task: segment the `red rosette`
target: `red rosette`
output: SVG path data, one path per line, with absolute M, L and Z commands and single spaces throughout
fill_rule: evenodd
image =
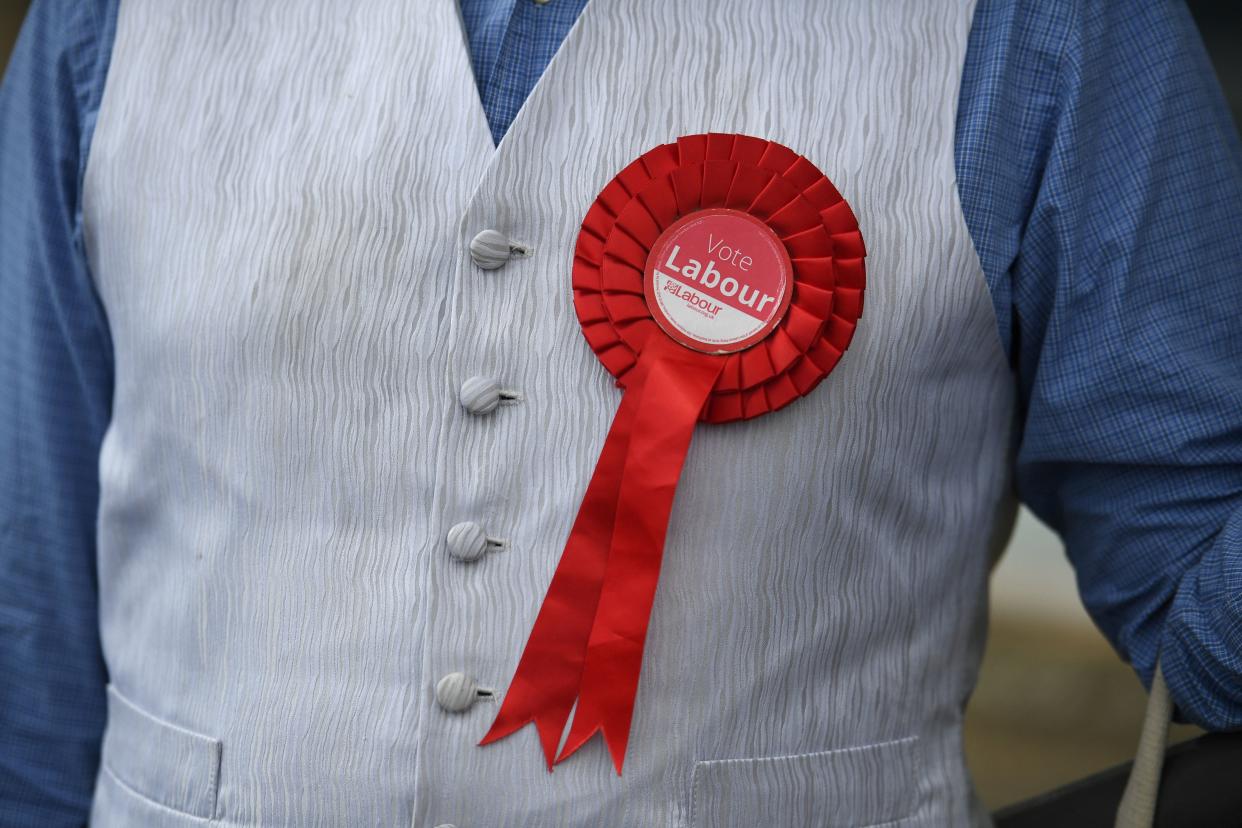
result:
M 575 245 L 572 279 L 575 310 L 588 344 L 623 388 L 651 334 L 663 336 L 645 300 L 643 277 L 648 257 L 659 236 L 678 219 L 703 209 L 726 208 L 741 211 L 764 222 L 781 240 L 793 266 L 793 292 L 788 310 L 772 332 L 752 347 L 729 354 L 698 420 L 715 424 L 747 419 L 778 409 L 811 392 L 832 370 L 851 341 L 863 308 L 865 246 L 854 213 L 827 177 L 809 160 L 781 144 L 749 136 L 711 133 L 683 137 L 652 149 L 628 165 L 605 186 L 587 212 Z
M 575 247 L 572 274 L 574 306 L 587 342 L 624 392 L 556 570 L 498 715 L 479 744 L 489 744 L 534 722 L 550 770 L 601 731 L 619 775 L 629 735 L 644 646 L 675 491 L 696 423 L 745 420 L 776 410 L 809 393 L 833 369 L 850 342 L 862 310 L 865 249 L 854 214 L 834 186 L 812 162 L 777 143 L 742 135 L 702 134 L 654 148 L 624 168 L 604 187 L 586 214 Z M 722 264 L 690 258 L 682 243 L 711 255 L 730 249 Z M 558 755 L 556 750 L 572 708 L 573 722 Z M 754 244 L 754 256 L 742 255 L 741 246 Z

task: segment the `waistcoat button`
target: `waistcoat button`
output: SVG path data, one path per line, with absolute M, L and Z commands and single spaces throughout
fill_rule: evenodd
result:
M 502 541 L 488 537 L 482 527 L 474 522 L 469 521 L 456 524 L 449 529 L 447 535 L 447 544 L 449 553 L 453 558 L 463 561 L 474 561 L 479 559 L 490 549 L 497 549 L 504 545 Z
M 462 712 L 470 708 L 481 695 L 491 695 L 491 691 L 481 691 L 474 679 L 460 672 L 453 672 L 445 675 L 437 683 L 435 690 L 436 701 L 442 709 L 451 712 Z
M 459 399 L 461 403 L 470 413 L 479 415 L 492 413 L 502 401 L 511 401 L 520 399 L 520 395 L 515 391 L 501 388 L 498 382 L 494 379 L 478 376 L 472 376 L 463 382 L 459 390 Z
M 493 270 L 504 266 L 513 255 L 529 255 L 529 249 L 519 244 L 514 243 L 502 233 L 493 229 L 486 229 L 475 235 L 469 246 L 470 254 L 475 264 L 485 270 Z

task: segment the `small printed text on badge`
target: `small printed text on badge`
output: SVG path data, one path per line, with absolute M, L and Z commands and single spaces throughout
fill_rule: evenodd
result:
M 715 318 L 721 310 L 721 305 L 711 301 L 708 297 L 686 288 L 679 282 L 674 279 L 668 278 L 665 282 L 663 290 L 671 295 L 684 300 L 688 306 L 710 318 Z M 660 276 L 667 276 L 661 272 Z

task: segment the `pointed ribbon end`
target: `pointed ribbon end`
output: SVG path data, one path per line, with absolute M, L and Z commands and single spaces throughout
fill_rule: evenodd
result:
M 603 728 L 604 738 L 609 750 L 613 763 L 615 769 L 618 776 L 622 776 L 622 768 L 626 751 L 626 746 L 627 740 L 624 738 L 610 738 L 608 730 Z
M 490 744 L 508 736 L 530 723 L 534 723 L 536 727 L 549 772 L 551 772 L 555 763 L 556 748 L 564 727 L 564 720 L 553 716 L 528 715 L 523 718 L 508 717 L 502 709 L 489 730 L 477 744 L 479 746 Z
M 476 745 L 481 746 L 495 742 L 513 733 L 531 721 L 531 716 L 519 721 L 509 719 L 502 714 L 497 717 L 488 731 Z
M 584 729 L 576 731 L 572 728 L 564 746 L 555 760 L 558 763 L 569 757 L 593 737 L 596 732 L 600 733 L 608 750 L 617 775 L 621 777 L 627 743 L 627 734 L 617 737 L 610 734 L 610 729 L 603 724 L 596 724 L 588 730 Z
M 601 730 L 600 725 L 595 725 L 588 730 L 572 727 L 564 746 L 561 750 L 555 761 L 557 763 L 563 761 L 584 745 L 597 731 Z

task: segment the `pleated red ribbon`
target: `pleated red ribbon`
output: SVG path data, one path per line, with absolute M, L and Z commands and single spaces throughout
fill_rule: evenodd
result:
M 575 250 L 573 281 L 575 307 L 587 342 L 625 390 L 561 557 L 495 721 L 479 744 L 489 744 L 534 721 L 549 768 L 570 755 L 601 730 L 618 774 L 622 773 L 646 638 L 675 491 L 696 423 L 748 419 L 783 407 L 811 390 L 830 372 L 849 343 L 862 310 L 865 248 L 853 212 L 825 176 L 809 161 L 777 143 L 740 135 L 707 134 L 684 137 L 649 151 L 626 167 L 603 189 L 585 217 Z M 702 211 L 742 213 L 762 222 L 779 239 L 793 276 L 787 310 L 737 351 L 722 353 L 705 343 L 682 343 L 652 318 L 649 277 L 652 253 L 675 222 Z M 572 710 L 575 718 L 559 755 L 556 750 Z

